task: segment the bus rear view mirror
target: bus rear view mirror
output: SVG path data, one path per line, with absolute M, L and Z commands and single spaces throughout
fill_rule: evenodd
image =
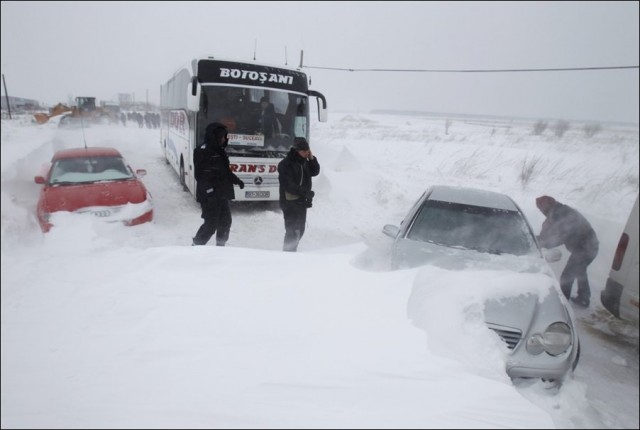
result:
M 318 100 L 318 118 L 319 122 L 327 122 L 328 118 L 328 112 L 326 108 L 322 108 L 320 105 L 320 100 Z
M 328 114 L 327 105 L 326 99 L 324 95 L 316 91 L 311 90 L 308 92 L 309 96 L 315 96 L 317 101 L 318 107 L 318 118 L 319 122 L 327 122 L 328 118 Z
M 192 82 L 187 85 L 187 110 L 196 112 L 199 111 L 201 91 L 201 87 L 196 77 L 192 78 Z

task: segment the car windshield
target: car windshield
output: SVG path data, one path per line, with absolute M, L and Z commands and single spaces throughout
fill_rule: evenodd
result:
M 506 210 L 429 200 L 421 208 L 409 230 L 407 237 L 412 240 L 429 242 L 450 247 L 456 247 L 496 254 L 502 254 L 525 255 L 534 252 L 536 248 L 535 241 L 526 221 L 519 212 Z
M 104 157 L 96 157 L 68 158 L 56 160 L 52 166 L 51 175 L 49 179 L 49 184 L 54 185 L 61 185 L 98 182 L 103 181 L 115 181 L 132 179 L 134 176 L 132 171 L 128 168 L 123 159 L 119 157 L 106 156 Z

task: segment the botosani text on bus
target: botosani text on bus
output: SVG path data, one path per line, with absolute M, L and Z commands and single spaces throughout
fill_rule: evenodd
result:
M 291 85 L 293 84 L 293 76 L 290 76 L 273 73 L 269 73 L 245 70 L 221 68 L 220 71 L 220 77 L 225 78 L 230 77 L 236 79 L 246 79 L 262 83 L 266 82 Z
M 266 87 L 302 93 L 306 94 L 308 90 L 307 76 L 303 72 L 295 70 L 267 66 L 263 65 L 246 63 L 239 63 L 219 60 L 217 61 L 205 61 L 198 61 L 198 79 L 200 83 L 205 84 L 210 83 L 227 84 Z

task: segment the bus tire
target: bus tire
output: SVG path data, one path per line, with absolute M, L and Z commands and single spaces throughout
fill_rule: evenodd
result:
M 167 151 L 166 146 L 166 140 L 165 140 L 162 146 L 162 148 L 166 165 L 170 165 L 169 159 L 168 159 L 166 155 Z
M 183 189 L 183 191 L 188 191 L 188 189 L 186 183 L 185 174 L 184 163 L 181 159 L 180 166 L 180 183 Z

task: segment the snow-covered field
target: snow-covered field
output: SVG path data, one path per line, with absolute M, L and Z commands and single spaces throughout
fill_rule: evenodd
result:
M 298 254 L 281 253 L 284 228 L 281 214 L 275 205 L 235 203 L 228 247 L 191 247 L 191 238 L 201 223 L 199 207 L 191 195 L 180 190 L 176 175 L 161 157 L 158 130 L 101 126 L 80 130 L 60 130 L 53 121 L 40 127 L 23 118 L 2 121 L 2 397 L 1 428 L 152 428 L 392 428 L 639 428 L 637 328 L 615 322 L 598 303 L 617 241 L 639 188 L 639 127 L 607 124 L 591 138 L 577 122 L 561 138 L 553 134 L 553 124 L 541 135 L 533 135 L 534 121 L 379 114 L 333 113 L 328 124 L 313 124 L 311 145 L 322 166 L 314 185 L 316 196 Z M 444 343 L 411 325 L 406 316 L 407 301 L 417 276 L 428 278 L 430 268 L 391 272 L 388 265 L 389 239 L 381 233 L 383 224 L 398 222 L 427 186 L 438 183 L 484 188 L 509 194 L 522 208 L 537 231 L 544 219 L 535 206 L 535 197 L 546 194 L 581 211 L 591 221 L 601 241 L 600 253 L 589 269 L 592 291 L 592 308 L 577 311 L 583 354 L 574 376 L 558 391 L 547 390 L 540 384 L 515 388 L 499 369 L 502 362 L 471 329 L 476 322 L 459 307 L 465 327 L 456 326 L 457 317 L 443 312 L 440 325 L 461 340 L 459 346 Z M 39 187 L 32 178 L 57 148 L 82 146 L 84 138 L 90 146 L 115 146 L 133 166 L 150 172 L 143 179 L 154 196 L 155 223 L 129 228 L 98 223 L 80 215 L 43 236 L 34 217 Z M 554 265 L 559 275 L 567 256 Z M 469 344 L 479 353 L 469 357 Z

